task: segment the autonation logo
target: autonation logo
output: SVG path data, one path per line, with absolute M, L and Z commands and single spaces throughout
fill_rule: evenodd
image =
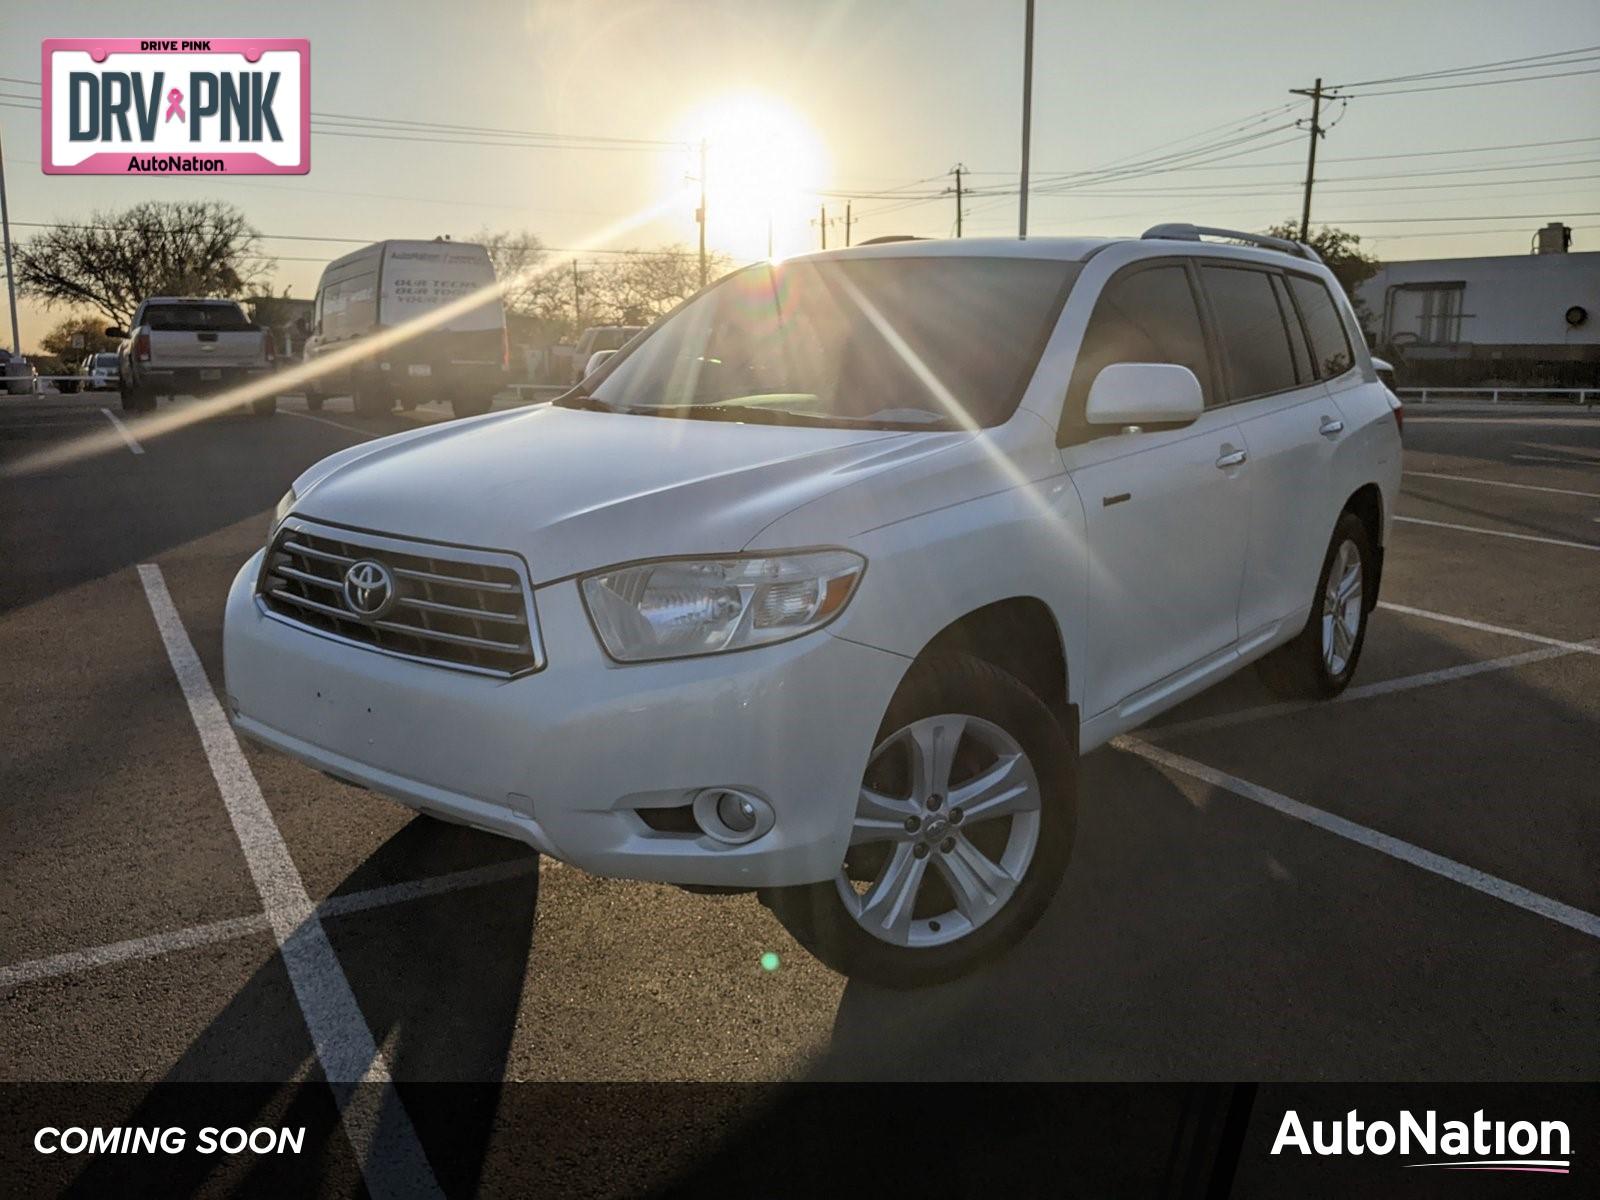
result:
M 1284 1113 L 1271 1152 L 1274 1156 L 1293 1153 L 1311 1157 L 1414 1155 L 1433 1160 L 1400 1164 L 1408 1168 L 1438 1168 L 1454 1170 L 1570 1174 L 1570 1129 L 1563 1121 L 1490 1121 L 1480 1109 L 1468 1121 L 1442 1120 L 1430 1109 L 1420 1117 L 1403 1109 L 1395 1120 L 1364 1121 L 1354 1108 L 1335 1121 L 1312 1120 L 1308 1126 L 1292 1108 Z

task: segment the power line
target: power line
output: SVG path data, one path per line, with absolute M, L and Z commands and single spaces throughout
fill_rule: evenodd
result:
M 1517 83 L 1600 74 L 1600 67 L 1574 71 L 1550 73 L 1524 76 L 1516 78 L 1482 80 L 1453 84 L 1349 93 L 1341 93 L 1339 98 L 1348 99 L 1400 95 Z
M 1576 55 L 1600 51 L 1600 44 L 1578 48 L 1516 58 L 1496 60 L 1481 64 L 1382 78 L 1331 85 L 1333 90 L 1341 90 L 1345 88 L 1368 86 L 1494 70 L 1515 70 L 1518 64 L 1527 64 L 1550 59 L 1561 59 Z

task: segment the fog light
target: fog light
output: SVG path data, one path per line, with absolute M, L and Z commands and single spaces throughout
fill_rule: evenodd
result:
M 756 795 L 732 788 L 713 788 L 703 790 L 696 795 L 693 805 L 694 818 L 701 830 L 715 840 L 734 845 L 750 842 L 770 831 L 775 822 L 775 815 L 769 803 Z

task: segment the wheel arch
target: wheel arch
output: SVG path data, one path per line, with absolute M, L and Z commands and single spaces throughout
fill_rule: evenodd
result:
M 1039 697 L 1076 739 L 1077 712 L 1070 700 L 1070 675 L 1064 640 L 1056 616 L 1046 602 L 1036 596 L 1018 595 L 985 604 L 950 622 L 931 638 L 917 656 L 918 660 L 942 654 L 967 654 L 1012 674 Z
M 1366 529 L 1374 558 L 1371 586 L 1368 590 L 1365 600 L 1369 610 L 1376 606 L 1382 576 L 1384 556 L 1384 504 L 1381 490 L 1375 482 L 1368 482 L 1355 490 L 1346 500 L 1340 512 L 1350 512 L 1361 521 Z

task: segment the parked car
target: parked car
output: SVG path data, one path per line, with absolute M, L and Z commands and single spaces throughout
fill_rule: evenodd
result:
M 1254 245 L 1206 243 L 1192 226 L 1161 226 L 1136 239 L 906 241 L 755 264 L 709 287 L 556 403 L 349 447 L 304 472 L 284 497 L 266 544 L 237 574 L 225 609 L 225 674 L 231 717 L 240 734 L 427 813 L 518 839 L 594 873 L 712 889 L 755 889 L 803 944 L 837 969 L 900 987 L 952 978 L 1011 945 L 1041 916 L 1070 860 L 1080 756 L 1251 663 L 1283 695 L 1332 697 L 1353 678 L 1377 595 L 1402 469 L 1397 421 L 1335 277 L 1299 244 L 1229 233 Z
M 8 395 L 31 395 L 36 389 L 37 370 L 25 356 L 0 349 L 0 384 Z
M 597 352 L 620 349 L 642 330 L 642 326 L 623 325 L 619 326 L 596 326 L 587 328 L 580 337 L 572 356 L 573 374 L 570 383 L 577 384 L 594 368 L 593 357 Z
M 458 418 L 488 412 L 494 395 L 506 385 L 509 348 L 504 312 L 492 262 L 481 245 L 440 241 L 385 241 L 362 248 L 328 265 L 317 289 L 312 332 L 306 344 L 305 361 L 320 364 L 322 371 L 308 386 L 307 406 L 318 411 L 328 395 L 352 394 L 357 413 L 379 416 L 397 403 L 408 409 L 425 400 L 448 401 Z
M 210 396 L 270 374 L 274 367 L 275 351 L 271 333 L 250 322 L 240 305 L 233 300 L 190 297 L 151 297 L 140 304 L 129 329 L 107 328 L 106 335 L 123 339 L 117 352 L 118 387 L 125 412 L 153 411 L 159 395 Z M 253 399 L 248 406 L 258 415 L 269 415 L 277 409 L 275 395 Z
M 85 377 L 78 386 L 85 391 L 98 391 L 117 390 L 119 382 L 118 357 L 117 352 L 99 352 L 85 357 L 77 368 L 79 374 Z

